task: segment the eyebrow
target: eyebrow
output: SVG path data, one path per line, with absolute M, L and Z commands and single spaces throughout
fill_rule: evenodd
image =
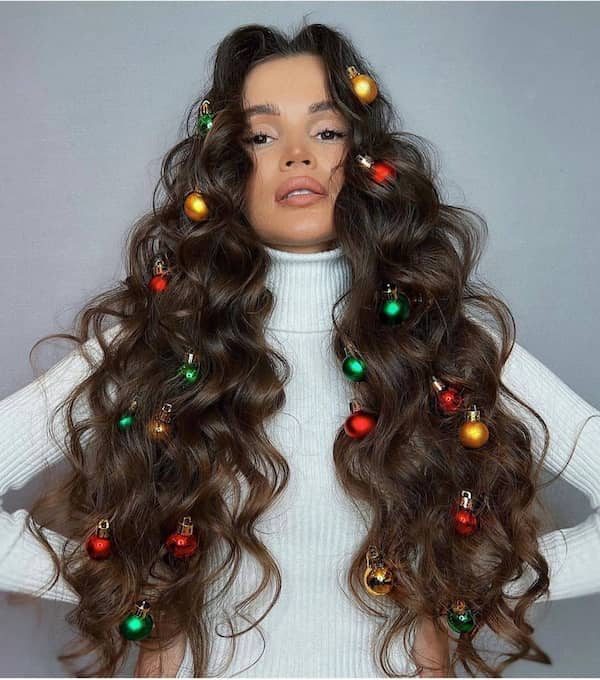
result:
M 275 104 L 269 103 L 251 106 L 243 110 L 247 118 L 260 114 L 264 114 L 280 116 L 281 114 L 279 109 Z M 311 104 L 308 108 L 307 113 L 312 114 L 324 111 L 337 111 L 337 108 L 333 102 L 329 100 L 324 100 Z

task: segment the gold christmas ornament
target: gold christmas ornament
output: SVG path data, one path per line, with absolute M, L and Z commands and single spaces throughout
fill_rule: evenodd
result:
M 363 583 L 368 593 L 374 596 L 379 596 L 387 594 L 391 591 L 394 586 L 394 577 L 392 571 L 379 552 L 376 547 L 371 545 L 366 552 L 366 558 L 367 566 L 363 575 Z
M 148 425 L 148 434 L 153 441 L 162 442 L 169 438 L 172 432 L 171 414 L 172 410 L 172 404 L 166 402 L 162 407 L 159 414 L 151 419 Z
M 360 101 L 366 104 L 369 104 L 374 101 L 378 94 L 378 88 L 376 82 L 369 76 L 365 74 L 359 74 L 358 70 L 353 66 L 348 66 L 346 69 L 347 74 L 350 79 L 352 88 L 355 94 Z
M 468 448 L 479 448 L 486 444 L 489 438 L 489 431 L 487 425 L 481 421 L 481 412 L 474 403 L 465 414 L 465 422 L 462 423 L 459 429 L 459 438 L 461 443 Z
M 205 220 L 209 214 L 209 210 L 203 195 L 199 191 L 195 190 L 186 195 L 184 202 L 184 212 L 190 219 L 197 222 Z

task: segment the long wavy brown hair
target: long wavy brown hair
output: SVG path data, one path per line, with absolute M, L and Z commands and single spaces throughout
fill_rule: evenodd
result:
M 259 589 L 235 610 L 241 615 L 272 582 L 277 586 L 269 607 L 231 640 L 260 624 L 280 595 L 281 575 L 276 562 L 256 532 L 257 523 L 287 488 L 289 468 L 286 458 L 271 444 L 263 425 L 283 407 L 290 366 L 265 340 L 264 325 L 275 300 L 265 283 L 270 257 L 245 216 L 245 186 L 254 164 L 243 138 L 248 129 L 240 97 L 247 72 L 264 59 L 302 54 L 318 55 L 325 65 L 329 95 L 346 117 L 352 133 L 344 163 L 345 180 L 334 209 L 336 236 L 352 268 L 352 284 L 332 309 L 334 351 L 341 363 L 350 342 L 368 365 L 368 379 L 355 385 L 362 408 L 378 417 L 375 430 L 363 439 L 350 438 L 341 425 L 332 450 L 336 473 L 347 495 L 368 508 L 367 529 L 347 566 L 347 583 L 360 609 L 383 620 L 372 644 L 373 659 L 386 676 L 399 677 L 388 656 L 393 639 L 415 631 L 418 616 L 432 617 L 440 629 L 448 604 L 460 598 L 476 613 L 475 630 L 457 635 L 451 649 L 453 672 L 460 662 L 469 674 L 496 676 L 518 659 L 552 663 L 535 642 L 525 615 L 532 603 L 548 594 L 549 570 L 536 542 L 542 530 L 539 472 L 550 440 L 543 418 L 502 383 L 501 372 L 514 344 L 515 324 L 508 305 L 474 274 L 488 233 L 485 219 L 473 211 L 441 202 L 432 145 L 403 127 L 378 74 L 339 30 L 303 19 L 292 38 L 273 28 L 251 24 L 232 31 L 217 45 L 211 82 L 189 109 L 184 136 L 164 157 L 151 211 L 133 224 L 128 238 L 125 280 L 92 298 L 76 316 L 74 331 L 40 338 L 67 338 L 85 349 L 101 348 L 86 377 L 51 415 L 64 417 L 66 438 L 55 443 L 63 449 L 70 471 L 34 502 L 28 528 L 52 555 L 56 571 L 49 588 L 61 574 L 81 599 L 66 619 L 77 631 L 76 644 L 58 658 L 78 676 L 115 676 L 136 644 L 120 635 L 118 626 L 142 597 L 149 603 L 156 624 L 151 636 L 138 644 L 162 647 L 183 631 L 190 638 L 195 676 L 207 676 L 212 628 L 207 606 L 223 597 L 236 577 L 244 550 L 259 562 L 264 576 Z M 428 301 L 399 326 L 377 323 L 377 304 L 384 281 Z M 394 567 L 395 586 L 385 598 L 371 598 L 362 585 L 368 546 L 376 545 Z M 467 538 L 454 532 L 451 506 L 463 488 L 486 500 L 478 531 Z M 467 408 L 476 402 L 491 435 L 483 449 L 466 451 L 456 435 Z M 178 561 L 161 549 L 183 516 L 191 516 L 200 547 L 192 556 Z M 84 545 L 102 518 L 109 518 L 114 553 L 106 560 L 90 559 Z M 387 187 L 376 183 L 356 160 L 357 153 L 386 161 L 396 169 L 396 181 Z M 490 665 L 475 642 L 486 626 L 510 646 L 503 661 Z M 380 95 L 369 105 L 362 103 L 350 88 L 347 66 L 376 79 Z M 449 414 L 438 409 L 431 376 L 461 390 L 463 409 Z M 173 435 L 158 443 L 143 426 L 168 402 L 172 405 Z M 182 208 L 188 192 L 201 189 L 211 212 L 205 221 L 192 222 Z M 148 285 L 156 255 L 165 257 L 171 274 L 168 287 L 158 295 Z M 544 449 L 534 456 L 531 432 L 511 404 L 534 415 L 545 431 Z M 58 521 L 72 548 L 57 556 L 40 531 Z M 200 358 L 198 382 L 183 382 L 178 369 L 191 346 Z M 530 588 L 512 599 L 502 589 L 528 569 L 536 573 Z M 196 118 L 205 98 L 217 114 L 208 135 L 197 134 Z M 117 424 L 136 398 L 135 425 L 123 432 Z M 75 669 L 75 660 L 91 654 L 94 661 Z M 110 327 L 115 329 L 109 342 L 102 336 Z M 225 588 L 213 587 L 227 573 Z M 333 313 L 343 301 L 343 315 Z

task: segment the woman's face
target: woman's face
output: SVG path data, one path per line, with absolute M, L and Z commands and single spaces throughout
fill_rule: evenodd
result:
M 337 244 L 333 221 L 334 204 L 344 181 L 343 168 L 334 169 L 338 164 L 342 164 L 349 145 L 349 126 L 342 114 L 333 108 L 311 110 L 311 106 L 327 100 L 324 66 L 320 58 L 312 55 L 296 55 L 292 57 L 278 57 L 257 65 L 247 75 L 242 96 L 248 124 L 245 146 L 253 157 L 254 167 L 246 189 L 246 217 L 263 243 L 273 248 L 300 253 L 318 252 L 331 249 Z M 278 193 L 286 180 L 299 177 L 310 178 L 321 185 L 323 193 L 309 204 L 301 205 L 279 200 Z M 274 107 L 279 113 L 264 110 L 266 104 Z M 252 113 L 252 108 L 261 106 L 260 111 Z

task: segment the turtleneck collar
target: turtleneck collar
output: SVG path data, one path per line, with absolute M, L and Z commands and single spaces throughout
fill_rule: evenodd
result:
M 313 253 L 296 253 L 264 246 L 272 261 L 267 274 L 267 286 L 274 296 L 274 307 L 266 325 L 268 329 L 300 332 L 321 331 L 330 330 L 333 326 L 331 318 L 334 303 L 351 285 L 351 264 L 342 251 L 342 247 L 340 245 L 330 250 Z M 336 320 L 341 310 L 342 303 L 336 314 Z

